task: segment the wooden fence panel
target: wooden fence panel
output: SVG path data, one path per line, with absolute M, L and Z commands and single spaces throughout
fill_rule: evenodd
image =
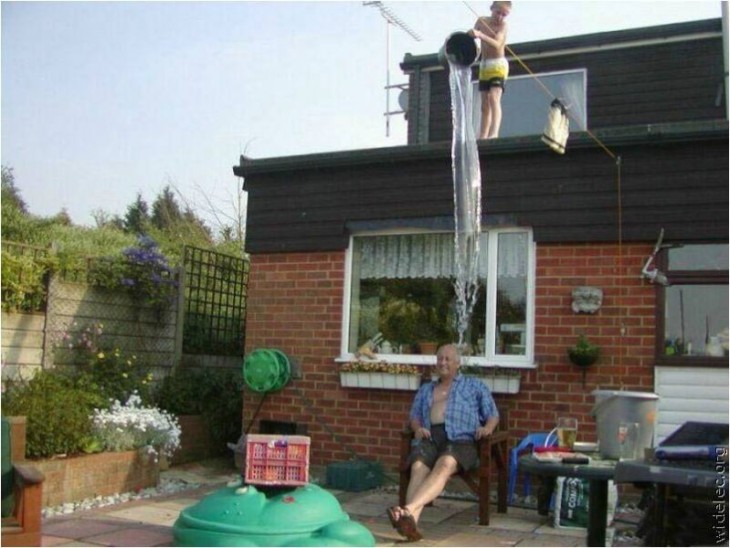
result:
M 2 312 L 2 378 L 29 378 L 42 366 L 43 358 L 45 315 L 36 313 L 10 313 Z

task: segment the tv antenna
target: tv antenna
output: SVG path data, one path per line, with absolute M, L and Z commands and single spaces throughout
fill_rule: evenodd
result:
M 390 29 L 391 25 L 397 26 L 417 41 L 421 41 L 423 39 L 414 31 L 387 6 L 380 1 L 364 1 L 363 5 L 367 7 L 374 7 L 378 9 L 383 17 L 386 21 L 386 84 L 385 88 L 386 96 L 386 109 L 385 113 L 386 123 L 386 137 L 390 137 L 390 115 L 405 113 L 407 106 L 407 84 L 390 85 Z M 400 89 L 399 104 L 402 110 L 394 111 L 390 111 L 390 93 L 391 89 Z

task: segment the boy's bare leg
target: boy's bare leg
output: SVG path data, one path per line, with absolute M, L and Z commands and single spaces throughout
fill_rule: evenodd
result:
M 490 139 L 498 137 L 502 118 L 501 99 L 503 91 L 501 87 L 492 87 L 487 94 L 487 98 L 489 105 L 489 109 L 491 114 L 490 125 L 486 138 Z
M 480 93 L 481 97 L 481 119 L 479 139 L 487 139 L 489 134 L 489 130 L 492 123 L 492 114 L 490 100 L 490 94 L 487 90 Z
M 439 458 L 436 462 L 432 471 L 426 475 L 418 487 L 411 491 L 410 484 L 407 495 L 407 503 L 405 507 L 417 522 L 425 505 L 436 499 L 442 492 L 451 476 L 456 473 L 458 469 L 458 465 L 455 459 L 451 455 L 446 455 Z M 427 471 L 428 469 L 421 463 L 414 463 L 414 465 L 421 464 Z

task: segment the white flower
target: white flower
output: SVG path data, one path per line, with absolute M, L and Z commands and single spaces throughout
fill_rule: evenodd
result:
M 142 401 L 138 394 L 133 393 L 124 405 L 115 400 L 111 405 L 109 410 L 94 410 L 92 417 L 94 434 L 100 439 L 107 450 L 120 451 L 149 447 L 151 451 L 164 453 L 170 455 L 179 447 L 181 431 L 176 417 L 157 408 L 142 407 Z

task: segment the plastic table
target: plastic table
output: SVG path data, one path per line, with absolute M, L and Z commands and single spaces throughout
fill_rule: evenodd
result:
M 546 478 L 567 477 L 577 477 L 589 480 L 589 518 L 587 530 L 587 546 L 605 546 L 606 536 L 606 527 L 608 500 L 608 481 L 613 479 L 617 461 L 602 460 L 582 465 L 542 462 L 531 455 L 522 456 L 519 460 L 519 466 L 522 471 L 530 474 Z

